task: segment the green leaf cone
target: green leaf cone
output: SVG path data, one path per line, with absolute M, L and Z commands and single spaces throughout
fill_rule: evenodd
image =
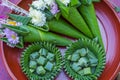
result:
M 85 36 L 80 32 L 75 29 L 64 20 L 61 18 L 58 20 L 54 19 L 48 22 L 49 28 L 51 31 L 65 35 L 73 38 L 85 38 Z
M 70 45 L 68 44 L 72 43 L 72 41 L 68 39 L 58 35 L 51 32 L 48 32 L 42 31 L 30 26 L 28 26 L 29 31 L 30 29 L 30 34 L 29 34 L 26 36 L 24 36 L 24 41 L 27 42 L 32 42 L 43 41 L 47 41 L 57 44 L 55 45 L 65 46 Z
M 86 37 L 80 32 L 75 29 L 64 20 L 61 18 L 59 20 L 53 19 L 52 20 L 48 22 L 48 25 L 49 29 L 47 28 L 48 29 L 44 29 L 44 27 L 41 27 L 35 26 L 31 24 L 27 22 L 26 21 L 26 25 L 28 23 L 28 25 L 36 28 L 44 31 L 48 31 L 50 28 L 50 32 L 51 31 L 65 35 L 73 38 L 79 38 L 84 37 L 82 38 Z M 9 14 L 10 17 L 15 20 L 19 22 L 23 22 L 24 24 L 24 20 L 25 21 L 30 18 L 28 17 L 25 18 L 24 16 L 20 16 L 15 14 Z
M 67 7 L 62 4 L 59 0 L 56 0 L 58 4 L 63 17 L 75 27 L 83 33 L 90 38 L 93 38 L 92 34 L 90 30 L 82 17 L 79 13 L 77 9 L 74 7 Z
M 11 27 L 7 25 L 3 25 L 4 27 L 9 28 L 9 29 L 14 31 L 20 35 L 22 35 L 24 39 L 24 42 L 34 42 L 43 41 L 47 41 L 57 44 L 55 45 L 64 46 L 68 46 L 71 42 L 72 44 L 72 41 L 59 35 L 53 33 L 40 30 L 35 28 L 36 27 L 29 26 L 25 26 L 25 27 L 29 33 L 27 33 L 27 35 L 22 34 L 26 32 L 26 30 L 23 30 L 24 25 L 23 27 L 21 26 L 22 27 L 17 27 L 11 26 Z
M 67 49 L 65 53 L 64 60 L 64 69 L 65 71 L 69 76 L 70 77 L 75 80 L 97 80 L 97 77 L 99 77 L 104 69 L 105 67 L 106 60 L 105 53 L 104 49 L 101 47 L 103 46 L 101 46 L 93 40 L 81 38 L 81 39 L 78 40 L 70 45 Z M 70 66 L 71 61 L 68 59 L 69 56 L 73 54 L 76 50 L 83 48 L 83 47 L 87 48 L 94 53 L 94 54 L 98 60 L 98 63 L 95 69 L 94 73 L 87 75 L 81 75 L 77 72 L 74 71 Z
M 92 4 L 88 4 L 90 5 L 81 5 L 78 9 L 80 12 L 82 16 L 88 25 L 91 30 L 93 35 L 95 36 L 93 37 L 98 37 L 98 40 L 102 47 L 104 47 L 102 40 L 101 34 L 100 31 L 97 20 L 94 8 L 94 5 Z
M 68 17 L 64 16 L 64 14 L 62 14 L 65 19 L 67 20 L 79 30 L 87 36 L 91 38 L 93 37 L 90 30 L 89 29 L 87 25 L 80 14 L 78 12 L 76 8 L 72 7 L 71 7 L 69 11 L 71 11 L 68 13 L 70 13 Z

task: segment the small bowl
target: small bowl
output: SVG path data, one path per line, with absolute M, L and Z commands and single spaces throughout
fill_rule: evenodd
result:
M 64 62 L 64 67 L 66 72 L 69 76 L 70 77 L 74 79 L 75 80 L 85 80 L 83 79 L 88 80 L 94 80 L 94 79 L 96 80 L 101 74 L 105 67 L 106 59 L 106 55 L 104 54 L 106 54 L 104 49 L 102 49 L 104 48 L 100 46 L 96 41 L 84 38 L 82 38 L 78 40 L 70 45 L 67 49 L 65 53 Z M 68 57 L 74 54 L 77 54 L 76 59 L 73 60 L 76 60 L 77 58 L 78 55 L 79 57 L 79 53 L 76 53 L 77 50 L 84 49 L 82 48 L 86 49 L 84 48 L 88 49 L 85 51 L 87 51 L 85 55 L 91 54 L 87 52 L 89 51 L 88 50 L 95 56 L 98 61 L 97 65 L 94 67 L 96 67 L 94 73 L 86 75 L 80 75 L 78 72 L 78 71 L 73 70 L 71 66 L 70 66 L 71 64 L 69 63 L 74 62 L 76 63 L 78 60 L 76 61 L 71 61 L 71 58 L 69 61 Z M 90 64 L 87 66 L 91 67 Z M 86 57 L 88 58 L 87 55 Z M 78 62 L 77 64 L 79 64 Z
M 63 62 L 62 64 L 62 56 L 58 48 L 56 47 L 54 47 L 56 46 L 52 44 L 47 42 L 36 42 L 38 43 L 34 43 L 30 45 L 22 52 L 20 60 L 21 65 L 22 69 L 22 70 L 26 75 L 28 78 L 28 79 L 33 80 L 46 80 L 50 79 L 48 80 L 53 80 L 58 74 L 61 70 Z M 49 63 L 50 64 L 46 66 L 49 67 L 47 66 L 51 67 L 49 65 L 52 65 L 53 67 L 53 64 L 51 63 L 55 63 L 54 64 L 54 67 L 50 69 L 52 70 L 50 71 L 46 70 L 46 73 L 44 75 L 40 75 L 36 74 L 35 70 L 34 72 L 34 73 L 30 71 L 29 63 L 30 61 L 30 55 L 35 52 L 39 53 L 38 54 L 37 57 L 38 55 L 38 61 L 40 61 L 39 58 L 41 55 L 42 57 L 41 59 L 43 60 L 43 58 L 47 61 L 46 62 L 44 65 L 39 65 L 40 66 L 42 66 L 42 69 L 43 67 L 45 71 L 45 65 L 49 62 Z M 47 58 L 48 54 L 50 54 L 54 55 L 54 58 L 52 62 L 51 62 L 48 61 L 50 60 Z M 44 48 L 44 49 L 48 51 L 43 53 L 47 54 L 45 55 L 40 54 L 39 50 Z M 35 60 L 32 60 L 36 62 L 36 58 Z M 37 64 L 36 66 L 38 66 L 38 65 L 38 62 Z M 36 69 L 38 67 L 35 68 Z

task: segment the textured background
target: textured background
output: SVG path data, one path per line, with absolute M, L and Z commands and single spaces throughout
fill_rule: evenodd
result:
M 1 55 L 1 52 L 0 55 L 0 80 L 11 80 L 11 79 L 5 68 Z M 2 16 L 2 15 L 6 14 L 7 13 L 11 11 L 5 7 L 0 6 L 0 18 L 1 16 L 3 17 L 4 18 L 8 17 L 6 16 Z M 112 3 L 114 8 L 116 6 L 120 7 L 120 0 L 110 0 L 111 2 L 111 5 Z M 9 0 L 12 2 L 16 4 L 21 0 Z M 119 16 L 120 18 L 120 13 L 117 13 Z M 0 4 L 1 2 L 1 0 L 0 0 Z M 5 11 L 3 11 L 4 8 Z M 115 6 L 114 7 L 114 5 L 115 5 Z M 108 0 L 108 1 L 109 1 L 109 0 Z

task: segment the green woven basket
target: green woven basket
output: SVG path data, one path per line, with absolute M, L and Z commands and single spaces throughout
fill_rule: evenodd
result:
M 36 43 L 32 43 L 34 44 L 28 46 L 22 53 L 20 61 L 21 62 L 21 66 L 23 71 L 26 75 L 28 78 L 28 79 L 33 80 L 55 80 L 53 79 L 57 76 L 61 69 L 63 64 L 62 59 L 61 53 L 60 53 L 59 49 L 55 47 L 56 46 L 52 44 L 47 42 L 40 42 Z M 39 51 L 41 49 L 43 48 L 47 50 L 55 55 L 54 60 L 55 61 L 51 61 L 54 63 L 55 63 L 55 64 L 51 71 L 46 71 L 46 73 L 45 74 L 41 76 L 42 75 L 38 75 L 34 72 L 33 74 L 30 70 L 29 64 L 30 60 L 30 54 L 34 52 Z
M 64 69 L 65 71 L 69 76 L 70 77 L 75 80 L 97 80 L 97 79 L 101 74 L 104 68 L 105 68 L 105 64 L 106 60 L 105 53 L 104 49 L 97 43 L 94 41 L 87 39 L 82 39 L 84 38 L 80 39 L 77 41 L 71 44 L 67 49 L 65 53 L 64 62 Z M 68 57 L 73 54 L 76 50 L 81 49 L 82 48 L 87 48 L 94 53 L 94 54 L 98 60 L 98 64 L 96 66 L 94 73 L 87 75 L 81 75 L 76 72 L 74 72 L 76 71 L 72 69 L 70 65 L 71 65 L 71 60 L 68 60 Z

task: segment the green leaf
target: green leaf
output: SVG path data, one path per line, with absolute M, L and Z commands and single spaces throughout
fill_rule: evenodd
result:
M 87 5 L 88 5 L 92 3 L 92 0 L 80 0 L 82 4 Z
M 114 8 L 117 13 L 119 13 L 120 11 L 120 7 L 116 7 Z
M 43 28 L 43 31 L 49 31 L 49 26 L 47 22 L 45 25 L 41 27 L 41 31 Z
M 8 14 L 10 18 L 14 19 L 15 21 L 20 22 L 25 25 L 29 23 L 27 22 L 30 22 L 31 18 L 26 16 L 24 16 L 13 14 Z
M 89 59 L 93 59 L 96 58 L 96 57 L 93 52 L 91 52 L 88 48 L 88 54 L 87 55 Z
M 18 26 L 14 26 L 10 25 L 2 24 L 4 28 L 5 27 L 8 28 L 13 31 L 19 34 L 20 35 L 26 35 L 30 32 L 29 29 L 27 29 L 26 25 Z
M 23 39 L 24 38 L 20 37 L 19 43 L 15 45 L 17 48 L 24 48 Z M 0 38 L 0 40 L 1 40 L 6 43 L 9 43 L 7 38 L 3 37 L 5 38 Z
M 100 2 L 102 0 L 92 0 L 92 2 Z
M 49 31 L 49 27 L 47 22 L 44 26 L 41 26 L 43 27 L 32 25 L 34 24 L 30 23 L 27 25 L 30 26 L 43 31 L 48 32 Z
M 69 16 L 69 12 L 70 8 L 65 6 L 59 6 L 61 10 L 62 14 L 64 14 L 67 18 Z
M 99 44 L 100 43 L 103 48 L 104 48 L 103 42 L 102 39 L 101 34 L 98 23 L 97 19 L 96 14 L 93 3 L 87 6 L 83 5 L 81 5 L 78 9 L 79 11 L 87 24 L 92 33 L 95 39 L 96 36 L 98 39 Z
M 60 0 L 56 0 L 56 1 L 59 7 L 60 6 L 65 6 L 65 4 L 63 4 Z
M 71 0 L 71 1 L 70 5 L 73 6 L 77 7 L 81 5 L 81 2 L 78 0 Z
M 61 13 L 60 12 L 56 14 L 55 17 L 58 21 L 61 15 Z
M 17 48 L 24 48 L 23 37 L 19 37 L 19 43 L 17 44 L 16 45 Z
M 2 40 L 4 42 L 8 43 L 8 42 L 7 38 L 3 37 L 4 38 L 0 38 L 0 40 Z
M 98 37 L 95 37 L 93 40 L 98 43 L 99 41 Z
M 47 18 L 45 18 L 49 21 L 54 18 L 54 15 L 47 9 L 45 9 L 44 12 Z

